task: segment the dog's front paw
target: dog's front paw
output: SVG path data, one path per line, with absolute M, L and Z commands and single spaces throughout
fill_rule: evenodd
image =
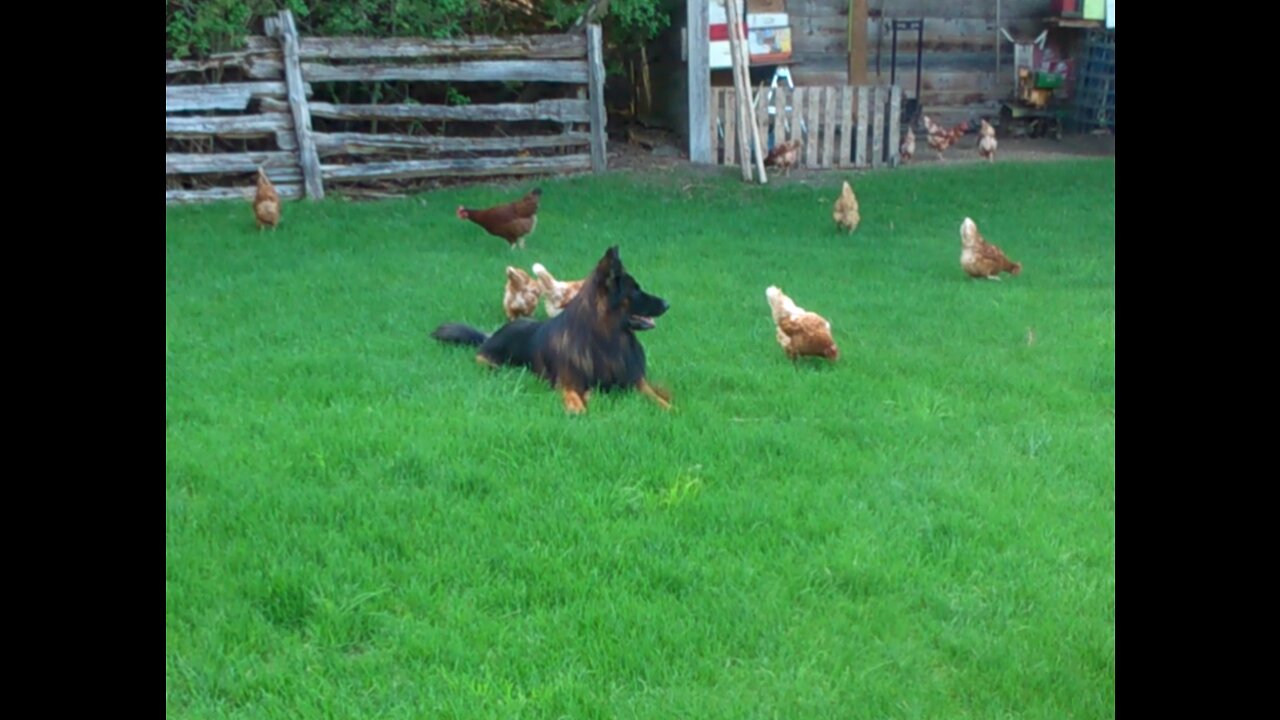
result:
M 583 414 L 586 410 L 586 400 L 583 394 L 571 389 L 563 389 L 562 394 L 565 411 L 571 414 Z
M 671 401 L 671 393 L 666 389 L 654 387 L 646 379 L 642 379 L 639 383 L 638 389 L 645 395 L 651 398 L 656 402 L 665 410 L 669 411 L 673 409 Z

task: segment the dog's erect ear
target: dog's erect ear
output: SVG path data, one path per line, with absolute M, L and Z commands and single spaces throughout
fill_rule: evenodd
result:
M 618 253 L 618 247 L 612 245 L 598 263 L 596 270 L 599 281 L 608 285 L 615 282 L 623 273 L 622 266 Z
M 595 272 L 595 279 L 599 287 L 607 298 L 610 307 L 617 307 L 621 301 L 621 282 L 624 272 L 622 264 L 618 255 L 618 245 L 609 248 L 599 262 Z

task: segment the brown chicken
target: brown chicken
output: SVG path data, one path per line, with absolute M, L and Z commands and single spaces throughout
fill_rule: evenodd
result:
M 541 293 L 541 288 L 538 282 L 521 269 L 509 266 L 505 269 L 507 279 L 504 292 L 504 310 L 509 321 L 521 317 L 530 317 L 535 313 Z
M 767 155 L 764 161 L 765 167 L 777 167 L 781 169 L 784 175 L 789 175 L 789 170 L 798 163 L 800 150 L 802 146 L 801 140 L 795 139 L 789 141 L 778 143 Z
M 972 278 L 985 278 L 1000 281 L 1000 273 L 1005 272 L 1017 276 L 1022 268 L 1021 263 L 1013 263 L 999 247 L 984 240 L 973 220 L 965 217 L 960 229 L 962 242 L 961 265 L 965 272 Z
M 777 340 L 789 358 L 793 360 L 802 356 L 821 356 L 833 361 L 839 358 L 839 350 L 832 336 L 830 323 L 818 314 L 806 311 L 798 306 L 775 285 L 766 289 L 766 295 L 777 330 Z
M 554 317 L 559 314 L 570 301 L 577 295 L 585 280 L 572 281 L 568 282 L 556 280 L 541 263 L 535 263 L 532 268 L 539 282 L 544 304 L 544 308 L 548 317 Z
M 905 135 L 900 145 L 900 158 L 904 163 L 911 160 L 916 150 L 916 137 L 912 128 L 908 127 Z
M 969 127 L 968 122 L 963 122 L 949 129 L 945 129 L 935 123 L 927 114 L 922 118 L 928 133 L 928 145 L 937 152 L 939 160 L 945 160 L 943 153 L 961 137 L 965 134 Z
M 281 201 L 276 189 L 267 176 L 265 169 L 259 167 L 257 174 L 257 187 L 253 203 L 253 209 L 259 230 L 269 226 L 274 230 L 281 220 Z
M 994 127 L 987 120 L 983 119 L 980 126 L 978 148 L 979 155 L 993 163 L 998 144 Z
M 525 238 L 533 232 L 537 223 L 537 214 L 541 193 L 541 189 L 534 189 L 519 200 L 503 205 L 485 209 L 471 209 L 459 206 L 456 212 L 458 218 L 472 221 L 483 228 L 491 235 L 504 239 L 512 249 L 518 246 L 524 248 Z
M 855 194 L 846 180 L 843 184 L 840 197 L 836 200 L 833 210 L 833 218 L 837 226 L 851 233 L 856 229 L 860 222 L 859 206 Z

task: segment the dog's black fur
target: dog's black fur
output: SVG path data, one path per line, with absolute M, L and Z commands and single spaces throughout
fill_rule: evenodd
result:
M 654 327 L 652 319 L 665 313 L 670 306 L 662 298 L 644 292 L 634 277 L 627 273 L 614 246 L 609 249 L 573 300 L 554 318 L 543 321 L 518 319 L 505 325 L 490 336 L 474 328 L 459 324 L 443 324 L 432 333 L 433 338 L 449 343 L 479 346 L 478 360 L 486 364 L 526 367 L 562 391 L 567 409 L 575 412 L 584 409 L 587 394 L 592 390 L 639 389 L 667 406 L 667 398 L 647 383 L 645 353 L 635 333 Z

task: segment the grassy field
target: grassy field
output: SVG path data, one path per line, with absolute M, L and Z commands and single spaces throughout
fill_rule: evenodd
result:
M 836 233 L 829 217 L 841 175 L 760 188 L 743 184 L 732 174 L 622 174 L 546 181 L 538 229 L 521 252 L 453 216 L 455 206 L 501 203 L 531 186 L 475 187 L 380 203 L 289 204 L 279 232 L 258 234 L 246 203 L 173 209 L 166 213 L 166 713 L 168 717 L 375 718 L 1103 718 L 1115 715 L 1115 166 L 1114 160 L 908 169 L 855 178 L 864 220 L 854 237 Z M 442 320 L 499 326 L 504 266 L 541 261 L 563 280 L 581 278 L 612 243 L 636 278 L 673 307 L 644 338 L 652 379 L 672 389 L 677 410 L 669 415 L 641 395 L 595 396 L 586 417 L 566 418 L 558 395 L 524 372 L 480 369 L 467 349 L 438 346 L 427 334 Z M 830 319 L 843 355 L 837 364 L 788 362 L 777 345 L 763 290 L 772 283 Z M 969 281 L 958 268 L 960 222 L 966 215 L 1026 269 L 1001 282 Z

